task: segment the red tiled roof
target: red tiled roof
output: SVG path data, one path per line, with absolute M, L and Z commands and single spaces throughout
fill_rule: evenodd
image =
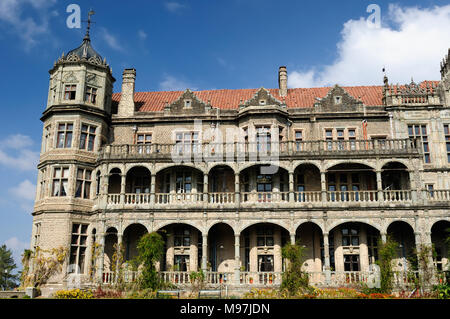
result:
M 251 99 L 258 89 L 224 89 L 220 90 L 214 90 L 194 91 L 194 94 L 200 99 L 206 103 L 209 101 L 213 107 L 217 107 L 221 109 L 237 109 L 240 103 Z M 332 87 L 322 87 L 320 88 L 298 88 L 288 89 L 287 97 L 283 99 L 279 95 L 279 89 L 268 89 L 273 96 L 280 101 L 284 100 L 288 108 L 307 108 L 312 107 L 316 101 L 315 98 L 323 98 L 329 91 Z M 134 97 L 138 112 L 147 112 L 162 111 L 166 103 L 170 104 L 179 98 L 183 91 L 157 91 L 153 92 L 136 92 Z M 357 99 L 361 99 L 366 106 L 382 106 L 382 96 L 383 86 L 356 86 L 354 87 L 343 87 L 350 95 Z M 118 103 L 120 99 L 121 93 L 114 93 L 112 98 L 114 103 Z M 420 85 L 426 85 L 423 81 Z

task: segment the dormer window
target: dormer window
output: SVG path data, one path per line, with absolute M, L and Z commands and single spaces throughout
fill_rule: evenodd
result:
M 342 96 L 335 96 L 334 99 L 334 104 L 341 104 L 342 102 Z
M 259 103 L 261 105 L 266 105 L 266 100 L 260 100 Z
M 67 100 L 75 100 L 76 94 L 76 85 L 65 85 L 65 92 L 64 99 Z
M 184 107 L 186 108 L 190 108 L 192 107 L 192 103 L 191 102 L 193 101 L 189 100 L 184 100 Z

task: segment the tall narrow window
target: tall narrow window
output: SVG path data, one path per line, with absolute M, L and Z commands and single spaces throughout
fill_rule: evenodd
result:
M 360 230 L 355 227 L 344 227 L 342 230 L 342 246 L 359 246 L 359 231 Z
M 425 163 L 431 163 L 430 151 L 426 125 L 408 125 L 408 133 L 410 138 L 418 138 L 421 143 L 423 148 L 424 158 Z
M 68 189 L 69 167 L 58 167 L 54 169 L 53 179 L 52 186 L 52 196 L 63 197 L 63 196 L 67 196 L 68 190 Z
M 258 175 L 257 178 L 257 183 L 258 201 L 266 202 L 266 201 L 270 202 L 271 201 L 272 191 L 272 175 Z
M 446 144 L 447 160 L 449 164 L 450 162 L 450 126 L 449 124 L 445 124 L 444 127 L 444 131 Z
M 79 148 L 85 150 L 92 151 L 94 150 L 95 136 L 96 127 L 92 125 L 84 124 L 82 124 L 81 129 L 80 139 L 80 143 Z
M 41 223 L 36 223 L 35 226 L 34 241 L 33 246 L 35 252 L 38 246 L 39 248 L 40 243 L 41 227 Z
M 75 222 L 72 226 L 71 246 L 70 253 L 70 265 L 72 265 L 71 270 L 73 272 L 80 273 L 84 273 L 85 258 L 87 245 L 87 231 L 88 225 L 84 224 L 75 224 Z
M 174 246 L 177 247 L 189 247 L 191 243 L 190 230 L 189 228 L 185 227 L 176 227 L 174 230 Z
M 88 169 L 80 169 L 80 167 L 77 171 L 76 191 L 75 196 L 76 197 L 81 198 L 88 199 L 90 198 L 91 176 L 92 171 Z
M 326 129 L 325 132 L 325 136 L 327 143 L 327 148 L 328 150 L 332 150 L 332 143 L 333 137 L 333 133 L 332 129 Z
M 64 99 L 67 100 L 75 100 L 76 94 L 76 85 L 65 85 L 65 92 Z
M 379 236 L 378 232 L 371 228 L 370 227 L 367 231 L 367 241 L 369 260 L 369 264 L 375 264 L 375 263 L 378 259 L 378 241 L 380 236 Z
M 179 193 L 191 193 L 192 191 L 192 173 L 188 172 L 177 172 L 176 175 L 176 192 Z
M 355 150 L 356 148 L 356 133 L 355 129 L 348 129 L 348 138 L 350 142 L 350 148 L 351 150 Z
M 57 148 L 71 148 L 72 139 L 73 131 L 73 124 L 71 123 L 61 123 L 58 125 L 57 140 Z
M 303 142 L 303 132 L 299 130 L 300 131 L 295 131 L 295 139 L 296 151 L 302 151 L 303 147 L 302 140 Z
M 47 172 L 46 168 L 44 168 L 40 170 L 41 175 L 40 182 L 40 186 L 39 197 L 40 199 L 44 198 L 46 194 L 47 176 Z
M 51 131 L 51 125 L 47 125 L 44 129 L 44 133 L 42 145 L 42 152 L 45 152 L 49 150 L 49 146 Z
M 86 89 L 85 97 L 85 101 L 92 104 L 96 104 L 97 93 L 97 89 L 92 87 L 87 86 Z
M 175 136 L 176 138 L 176 142 L 178 153 L 187 153 L 191 152 L 191 154 L 193 154 L 197 151 L 198 147 L 199 139 L 199 133 L 197 132 L 177 132 Z
M 339 150 L 343 150 L 344 148 L 344 142 L 343 142 L 345 138 L 344 135 L 344 129 L 337 129 L 337 133 L 338 147 Z
M 305 183 L 304 174 L 298 174 L 297 177 L 297 189 L 298 195 L 297 201 L 302 202 L 304 202 L 306 198 L 305 197 Z

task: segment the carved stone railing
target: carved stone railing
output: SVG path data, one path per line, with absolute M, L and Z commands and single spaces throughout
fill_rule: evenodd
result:
M 103 147 L 100 152 L 99 159 L 107 160 L 122 159 L 142 159 L 146 158 L 157 159 L 163 159 L 174 158 L 193 161 L 197 158 L 203 161 L 223 159 L 223 161 L 228 160 L 238 161 L 249 160 L 256 160 L 275 156 L 279 157 L 294 156 L 344 156 L 360 154 L 373 155 L 389 154 L 394 155 L 400 155 L 419 154 L 421 148 L 416 139 L 398 139 L 380 140 L 377 139 L 373 140 L 328 140 L 306 141 L 285 141 L 265 144 L 255 143 L 216 143 L 192 144 L 182 145 L 173 143 L 165 144 L 158 144 L 154 143 L 147 145 L 124 144 L 118 145 L 112 144 Z
M 231 192 L 197 193 L 142 193 L 108 194 L 104 196 L 99 196 L 96 200 L 96 205 L 100 205 L 101 198 L 106 198 L 106 203 L 107 208 L 139 207 L 142 208 L 170 208 L 168 205 L 191 207 L 198 206 L 209 207 L 213 208 L 222 205 L 233 207 L 239 204 L 243 206 L 248 205 L 256 206 L 273 205 L 291 207 L 301 207 L 306 205 L 323 206 L 345 205 L 350 204 L 355 205 L 362 204 L 366 205 L 393 204 L 403 205 L 412 203 L 414 198 L 413 193 L 417 192 L 413 190 L 385 190 L 381 191 L 371 190 L 362 190 L 358 191 L 333 191 L 287 192 L 241 192 L 237 193 Z M 450 203 L 450 190 L 436 190 L 434 191 L 423 191 L 426 203 L 440 202 Z M 238 195 L 239 203 L 235 202 Z

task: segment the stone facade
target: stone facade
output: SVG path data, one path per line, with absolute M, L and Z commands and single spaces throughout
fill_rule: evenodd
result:
M 281 246 L 298 241 L 308 249 L 304 269 L 313 274 L 328 273 L 327 282 L 333 272 L 366 272 L 377 258 L 377 240 L 392 236 L 400 243 L 398 270 L 409 268 L 406 258 L 417 245 L 434 243 L 439 255 L 434 261 L 439 268 L 445 268 L 449 253 L 442 243 L 444 229 L 450 226 L 449 202 L 450 196 L 450 109 L 448 56 L 441 64 L 441 81 L 392 86 L 385 77 L 384 86 L 344 88 L 287 89 L 287 69 L 282 66 L 278 73 L 279 89 L 164 92 L 134 92 L 136 69 L 127 69 L 123 72 L 122 93 L 112 94 L 114 79 L 108 64 L 91 48 L 88 36 L 81 47 L 58 59 L 51 71 L 48 102 L 42 117 L 43 133 L 36 200 L 33 213 L 32 248 L 39 246 L 45 249 L 63 246 L 70 250 L 65 269 L 72 264 L 84 283 L 108 282 L 114 244 L 120 241 L 125 249 L 125 260 L 131 260 L 135 254 L 138 237 L 147 232 L 160 231 L 166 240 L 165 254 L 158 266 L 161 273 L 176 272 L 182 273 L 202 269 L 222 280 L 238 285 L 260 279 L 260 283 L 267 284 L 284 270 L 285 263 L 281 255 Z M 67 271 L 49 280 L 48 286 L 63 287 L 67 285 Z M 100 255 L 94 259 L 92 253 L 95 242 L 100 248 Z M 181 154 L 184 161 L 179 163 L 174 160 Z M 268 165 L 276 170 L 267 174 Z

